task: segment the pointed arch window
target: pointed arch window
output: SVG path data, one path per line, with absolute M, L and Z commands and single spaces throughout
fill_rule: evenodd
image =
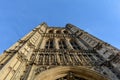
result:
M 68 34 L 68 31 L 64 30 L 63 32 L 64 34 Z
M 64 40 L 60 40 L 59 43 L 59 49 L 67 49 L 67 46 L 65 41 Z
M 57 34 L 61 34 L 61 31 L 59 30 L 56 31 Z
M 54 30 L 49 30 L 49 32 L 47 33 L 53 34 L 54 32 Z
M 80 50 L 81 49 L 77 42 L 75 40 L 71 40 L 70 43 L 72 45 L 73 49 Z
M 46 43 L 45 48 L 48 49 L 53 49 L 54 47 L 54 40 L 53 39 L 49 39 Z

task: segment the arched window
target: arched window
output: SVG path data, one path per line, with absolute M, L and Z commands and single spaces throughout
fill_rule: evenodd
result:
M 64 30 L 63 32 L 64 34 L 68 34 L 68 31 Z
M 62 49 L 67 49 L 67 46 L 65 41 L 64 40 L 60 40 L 59 43 L 59 48 Z
M 80 50 L 81 48 L 80 47 L 75 40 L 71 40 L 70 43 L 72 45 L 73 49 Z
M 54 47 L 54 40 L 53 39 L 49 39 L 46 43 L 45 48 L 48 49 L 53 49 Z
M 48 30 L 50 31 L 47 33 L 52 33 L 50 34 L 54 33 L 54 30 Z
M 61 34 L 61 32 L 62 31 L 58 30 L 57 29 L 56 34 Z

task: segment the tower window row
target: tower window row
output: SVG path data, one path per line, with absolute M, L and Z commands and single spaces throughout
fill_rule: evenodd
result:
M 54 30 L 52 29 L 48 31 L 48 33 L 53 34 L 53 33 L 60 34 L 66 34 L 70 33 L 66 30 Z
M 59 40 L 56 44 L 54 39 L 50 39 L 46 41 L 45 48 L 48 49 L 55 49 L 57 44 L 58 44 L 59 49 L 69 49 L 68 45 L 69 46 L 70 46 L 74 49 L 76 50 L 80 50 L 81 48 L 79 44 L 74 40 L 67 41 L 62 39 L 60 40 Z

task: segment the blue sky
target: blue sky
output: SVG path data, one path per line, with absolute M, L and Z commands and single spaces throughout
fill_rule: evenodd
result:
M 39 24 L 43 22 L 45 22 L 50 26 L 59 26 L 63 27 L 68 23 L 69 23 L 73 24 L 86 31 L 101 39 L 106 42 L 107 42 L 120 49 L 120 5 L 120 0 L 0 0 L 0 53 L 1 53 L 5 50 L 11 46 L 18 40 L 34 28 Z

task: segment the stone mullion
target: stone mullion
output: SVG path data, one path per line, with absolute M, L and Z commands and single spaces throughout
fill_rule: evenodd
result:
M 40 58 L 41 56 L 39 53 L 38 56 L 38 61 L 37 62 L 39 66 L 41 62 Z
M 54 63 L 54 54 L 52 54 L 51 57 L 51 62 L 53 66 Z
M 73 57 L 75 65 L 77 64 L 76 57 L 75 58 L 75 54 L 74 52 Z
M 45 54 L 43 54 L 43 63 L 42 63 L 44 66 L 45 62 Z
M 84 55 L 83 58 L 86 64 L 87 67 L 89 65 L 86 55 Z
M 81 56 L 83 60 L 84 65 L 88 64 L 87 63 L 85 58 L 83 54 L 81 54 Z
M 77 63 L 77 65 L 81 65 L 79 57 L 78 57 L 77 53 L 74 54 L 75 58 L 75 59 Z
M 39 64 L 39 54 L 37 54 L 36 57 L 36 64 Z
M 91 63 L 91 67 L 93 64 L 93 60 L 91 59 L 92 55 L 91 58 L 89 55 L 88 57 Z
M 44 59 L 43 54 L 40 54 L 39 60 L 39 64 L 42 65 L 43 63 L 43 57 Z
M 69 52 L 68 57 L 68 59 L 70 63 L 71 64 L 72 64 L 72 60 Z
M 80 54 L 78 55 L 82 65 L 84 65 L 84 61 L 82 57 L 82 54 Z
M 84 53 L 86 56 L 86 58 L 88 65 L 91 65 L 90 61 L 91 63 L 91 60 L 86 52 Z
M 87 54 L 86 53 L 82 51 L 82 56 L 87 66 L 89 65 L 89 63 L 87 59 Z
M 56 54 L 54 52 L 54 64 L 55 66 L 57 62 L 56 59 Z
M 77 64 L 83 65 L 81 63 L 81 61 L 76 53 L 75 56 L 77 60 Z
M 55 64 L 58 65 L 57 53 L 55 53 Z
M 59 53 L 60 65 L 64 64 L 63 63 L 63 61 L 61 57 L 62 55 Z
M 50 59 L 51 63 L 50 61 L 51 65 L 53 64 L 52 57 L 53 59 L 53 55 L 52 53 Z
M 72 61 L 69 54 L 67 54 L 68 63 L 71 65 L 72 63 Z
M 51 65 L 51 53 L 49 53 L 49 65 Z
M 82 65 L 82 61 L 79 56 L 79 53 L 77 53 L 76 56 L 79 61 L 79 64 Z
M 53 65 L 57 64 L 55 62 L 55 54 L 53 54 Z
M 74 55 L 72 53 L 71 57 L 73 65 L 75 65 Z
M 65 64 L 63 57 L 63 55 L 61 53 L 60 56 L 61 65 Z
M 47 56 L 49 56 L 47 58 L 48 62 L 47 60 L 47 64 L 48 66 L 50 61 L 49 60 L 50 55 L 49 57 L 50 54 L 48 52 Z
M 93 62 L 91 58 L 87 55 L 88 60 L 89 59 L 91 67 L 93 64 L 92 62 Z
M 51 54 L 51 59 L 50 57 L 51 61 L 51 66 L 53 63 L 53 54 Z
M 67 52 L 66 54 L 64 54 L 66 61 L 67 66 L 69 64 L 70 64 Z
M 62 55 L 64 64 L 65 66 L 67 64 L 64 52 Z
M 58 51 L 56 55 L 58 66 L 60 63 L 60 59 Z
M 49 54 L 47 52 L 47 65 L 49 65 Z
M 76 56 L 77 56 L 75 52 L 73 55 L 73 57 L 75 61 L 75 65 L 78 65 L 79 63 L 79 62 Z
M 48 54 L 45 54 L 45 65 L 48 65 Z
M 51 58 L 51 65 L 54 65 L 55 63 L 55 57 L 54 53 L 52 53 Z
M 44 65 L 48 64 L 46 63 L 47 61 L 46 62 L 47 58 L 46 60 L 47 56 L 48 55 L 44 54 Z

